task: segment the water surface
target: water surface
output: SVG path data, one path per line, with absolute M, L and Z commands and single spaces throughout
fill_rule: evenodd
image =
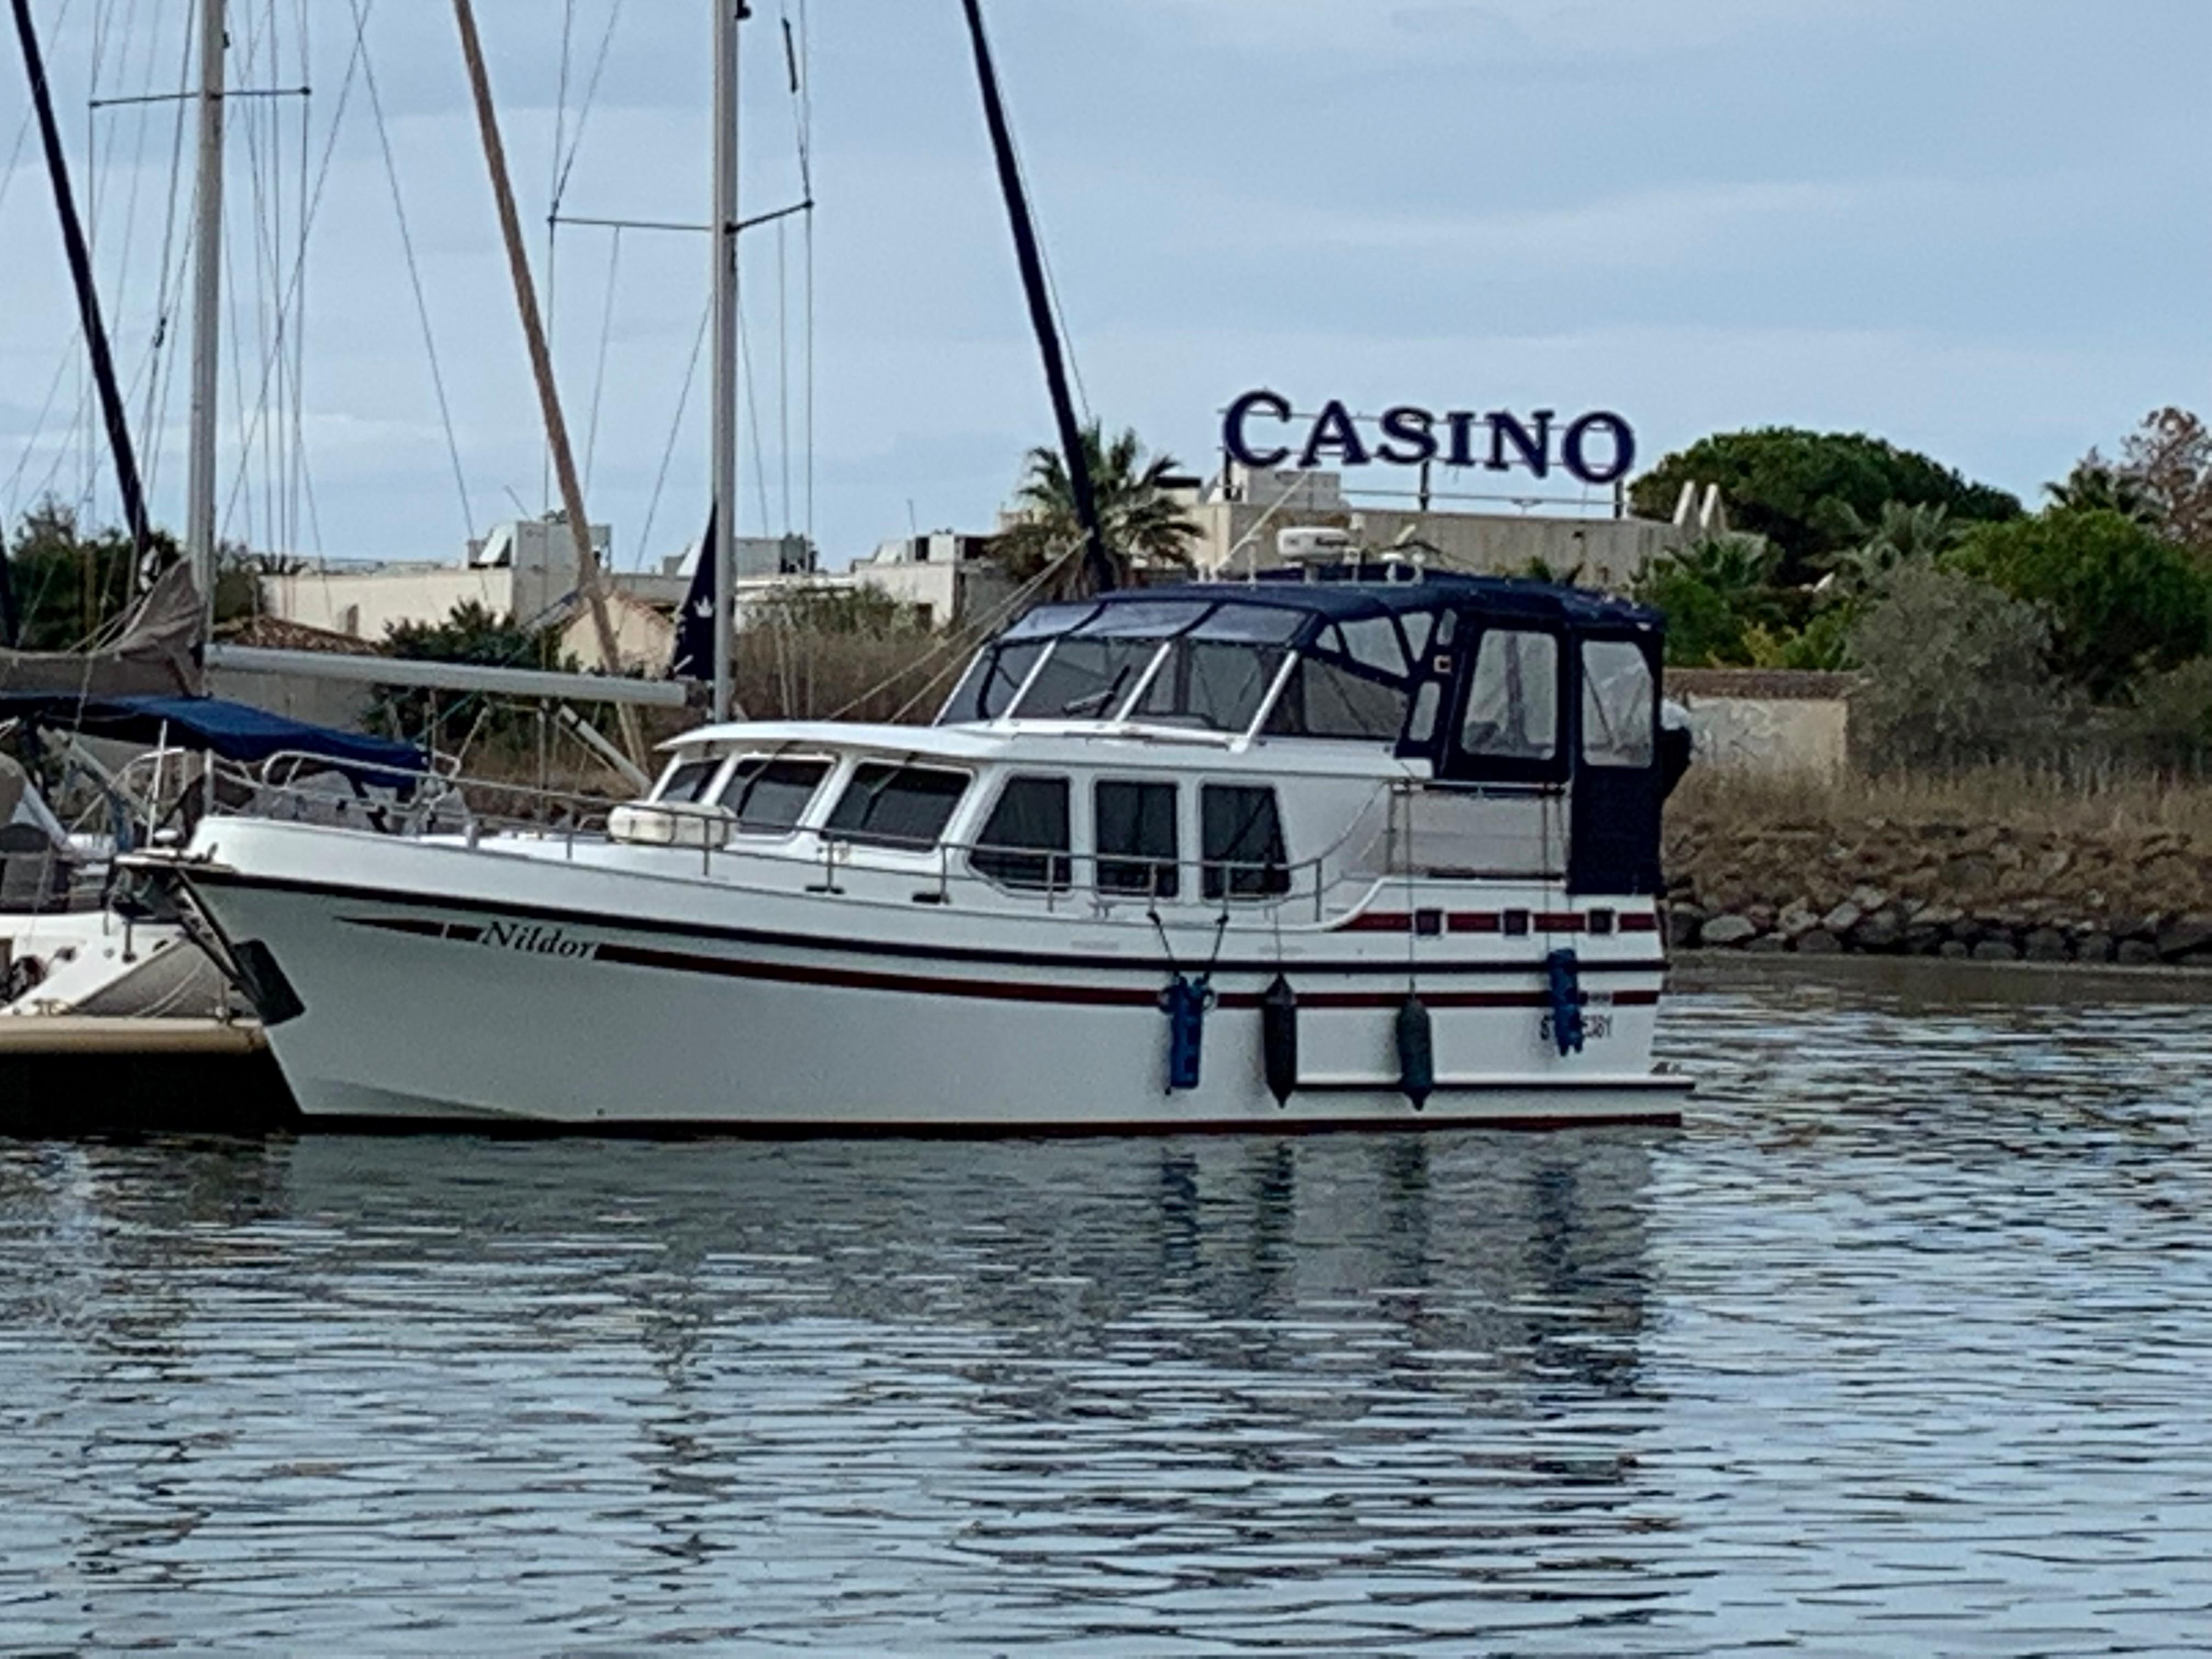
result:
M 2212 1638 L 2212 1163 L 2204 1148 L 2212 1010 L 2183 978 L 1886 977 L 1842 965 L 1820 976 L 1700 979 L 1669 1010 L 1667 1047 L 1705 1079 L 1683 1131 L 1026 1143 L 498 1142 L 458 1138 L 0 1144 L 0 1648 L 178 1644 L 193 1651 L 623 1652 L 693 1644 L 724 1652 L 1692 1654 L 1756 1649 L 1861 1654 L 2196 1652 Z

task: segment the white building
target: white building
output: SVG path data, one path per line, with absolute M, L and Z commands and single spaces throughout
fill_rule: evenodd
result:
M 1011 595 L 1014 586 L 1000 565 L 988 556 L 989 537 L 941 530 L 882 542 L 870 556 L 854 563 L 850 574 L 858 584 L 883 592 L 900 602 L 925 612 L 932 627 L 942 628 L 981 617 L 998 610 Z
M 379 644 L 394 625 L 441 623 L 465 603 L 527 625 L 562 625 L 565 647 L 581 662 L 596 665 L 599 651 L 596 627 L 578 601 L 574 544 L 564 518 L 503 522 L 469 545 L 462 562 L 337 564 L 261 580 L 263 613 L 285 622 Z M 622 665 L 665 671 L 673 638 L 673 612 L 687 596 L 700 554 L 698 544 L 663 561 L 659 571 L 623 571 L 606 568 L 611 534 L 608 526 L 592 526 Z M 805 537 L 739 537 L 735 545 L 740 603 L 748 587 L 813 580 L 816 551 Z

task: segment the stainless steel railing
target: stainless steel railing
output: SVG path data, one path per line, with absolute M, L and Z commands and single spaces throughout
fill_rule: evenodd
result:
M 667 850 L 696 853 L 702 878 L 768 891 L 884 898 L 905 885 L 904 902 L 952 905 L 963 893 L 987 894 L 997 903 L 1040 904 L 1048 915 L 1077 908 L 1095 914 L 1140 904 L 1147 913 L 1171 906 L 1176 918 L 1231 916 L 1247 925 L 1329 927 L 1371 906 L 1387 889 L 1438 872 L 1415 866 L 1414 810 L 1432 787 L 1417 780 L 1383 780 L 1327 845 L 1297 860 L 1150 860 L 1139 855 L 942 840 L 909 844 L 804 829 L 753 842 L 735 817 L 687 803 L 619 801 L 581 792 L 466 779 L 449 770 L 424 774 L 287 752 L 249 768 L 223 763 L 207 791 L 210 812 L 331 824 L 398 836 L 458 836 L 472 848 L 508 838 L 559 842 L 564 861 L 592 846 L 616 844 L 608 820 L 618 808 L 635 816 L 661 811 L 679 823 Z M 1147 882 L 1139 888 L 1100 885 L 1100 864 L 1142 867 Z M 1009 879 L 1003 872 L 1006 860 L 1037 860 L 1042 880 Z M 696 842 L 680 839 L 683 824 L 698 824 Z M 1540 880 L 1550 872 L 1533 866 L 1525 873 Z

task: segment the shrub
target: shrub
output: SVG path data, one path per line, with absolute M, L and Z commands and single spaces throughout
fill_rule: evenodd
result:
M 2212 771 L 2212 658 L 2200 658 L 2148 678 L 2142 684 L 2131 721 L 2136 744 L 2145 762 L 2160 770 L 2200 776 Z
M 1900 568 L 1850 631 L 1850 649 L 1869 678 L 1853 702 L 1854 745 L 1865 769 L 1876 772 L 2029 758 L 2061 727 L 2065 705 L 2045 665 L 2050 629 L 2036 607 L 1957 572 L 1917 563 Z

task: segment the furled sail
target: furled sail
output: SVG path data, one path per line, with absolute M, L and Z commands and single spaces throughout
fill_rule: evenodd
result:
M 0 649 L 0 691 L 36 691 L 104 696 L 199 695 L 204 689 L 201 655 L 205 623 L 204 610 L 186 565 L 180 562 L 172 564 L 145 593 L 112 643 L 87 652 L 51 653 Z

